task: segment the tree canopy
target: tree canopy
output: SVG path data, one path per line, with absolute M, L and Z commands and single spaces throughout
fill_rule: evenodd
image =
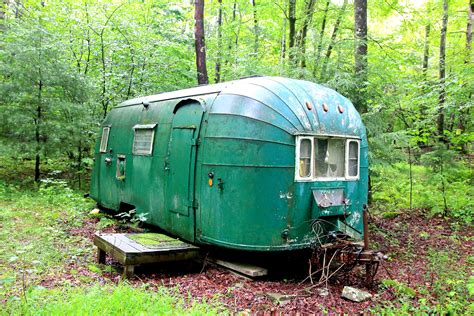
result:
M 34 158 L 63 155 L 80 166 L 90 155 L 97 125 L 114 105 L 133 97 L 198 85 L 198 72 L 211 82 L 227 81 L 250 75 L 276 75 L 303 79 L 329 86 L 352 100 L 362 114 L 368 129 L 371 146 L 371 157 L 374 162 L 391 162 L 406 158 L 408 148 L 415 158 L 441 144 L 443 149 L 466 155 L 472 148 L 473 65 L 472 42 L 472 0 L 425 1 L 395 0 L 337 0 L 213 1 L 179 2 L 135 0 L 125 1 L 54 1 L 6 0 L 1 7 L 0 85 L 1 142 L 18 156 Z M 205 63 L 197 64 L 199 54 Z

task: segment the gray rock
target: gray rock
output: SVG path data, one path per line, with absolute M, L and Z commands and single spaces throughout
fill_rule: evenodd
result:
M 319 288 L 321 289 L 317 289 L 317 291 L 318 295 L 324 297 L 329 295 L 329 290 L 326 288 Z
M 356 302 L 362 302 L 371 298 L 373 296 L 369 292 L 365 291 L 355 288 L 347 286 L 345 286 L 342 292 L 341 297 Z

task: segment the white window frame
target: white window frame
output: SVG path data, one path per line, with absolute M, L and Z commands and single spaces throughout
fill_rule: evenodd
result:
M 107 152 L 108 138 L 109 140 L 110 130 L 111 126 L 104 126 L 102 129 L 102 133 L 100 147 L 99 153 L 103 153 Z M 106 130 L 108 132 L 105 134 Z M 104 135 L 106 135 L 106 136 L 104 139 Z
M 346 140 L 345 161 L 345 178 L 348 180 L 358 180 L 360 175 L 360 140 L 354 139 L 348 139 Z M 349 147 L 351 142 L 355 142 L 357 145 L 357 175 L 355 176 L 350 176 L 349 173 Z
M 307 181 L 313 181 L 314 169 L 314 137 L 306 136 L 298 136 L 296 139 L 296 158 L 295 179 L 298 181 L 304 182 Z M 300 174 L 300 154 L 301 142 L 306 139 L 309 140 L 311 144 L 310 170 L 310 175 L 307 177 L 301 177 Z
M 134 137 L 132 145 L 132 154 L 135 155 L 141 156 L 146 155 L 152 155 L 153 150 L 154 146 L 154 142 L 155 132 L 156 134 L 155 128 L 157 124 L 138 124 L 133 127 L 134 131 Z M 138 130 L 151 130 L 153 131 L 151 139 L 151 144 L 149 149 L 148 152 L 139 152 L 137 153 L 135 149 L 135 142 L 137 131 Z
M 360 177 L 360 139 L 355 138 L 351 138 L 343 135 L 297 135 L 296 138 L 295 163 L 295 181 L 299 182 L 324 181 L 324 182 L 331 181 L 349 181 L 358 180 Z M 316 139 L 329 139 L 331 138 L 336 138 L 341 139 L 345 141 L 344 166 L 344 177 L 315 177 L 315 161 Z M 309 139 L 311 142 L 311 164 L 310 169 L 311 171 L 309 177 L 300 177 L 300 146 L 303 139 Z M 358 149 L 358 159 L 357 176 L 348 176 L 349 156 L 349 142 L 356 142 Z

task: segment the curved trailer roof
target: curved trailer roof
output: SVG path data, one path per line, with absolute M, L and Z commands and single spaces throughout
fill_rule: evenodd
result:
M 365 134 L 365 129 L 362 123 L 360 116 L 350 101 L 332 89 L 307 81 L 278 77 L 252 77 L 223 83 L 201 86 L 192 88 L 131 99 L 121 103 L 116 108 L 153 103 L 161 101 L 186 98 L 212 94 L 219 94 L 219 96 L 230 95 L 245 97 L 268 107 L 274 116 L 289 122 L 290 126 L 287 131 L 292 134 L 345 135 L 350 135 L 363 138 Z M 219 104 L 219 97 L 208 110 L 215 113 L 215 103 Z M 246 112 L 252 117 L 252 107 L 245 107 Z

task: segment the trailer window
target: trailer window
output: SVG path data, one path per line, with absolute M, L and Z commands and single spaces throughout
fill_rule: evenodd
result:
M 306 135 L 296 137 L 296 155 L 295 180 L 306 181 L 315 181 L 356 180 L 359 178 L 360 160 L 360 140 L 352 138 L 348 139 L 338 135 L 333 136 L 329 135 L 328 136 L 318 135 L 314 136 Z
M 116 178 L 123 181 L 125 179 L 126 167 L 126 163 L 125 156 L 123 155 L 119 155 L 117 156 L 116 173 Z
M 107 151 L 107 147 L 110 130 L 110 127 L 103 127 L 102 132 L 102 134 L 100 146 L 100 152 L 103 153 Z
M 156 124 L 149 124 L 147 125 L 138 125 L 134 126 L 134 137 L 133 148 L 132 152 L 136 155 L 151 155 L 153 150 L 154 133 Z
M 299 173 L 300 177 L 305 178 L 310 177 L 311 175 L 311 164 L 312 148 L 312 144 L 311 139 L 302 139 L 300 143 L 299 164 Z
M 357 178 L 359 175 L 359 142 L 355 140 L 348 140 L 347 145 L 347 173 L 346 177 L 351 178 Z
M 316 178 L 339 178 L 344 177 L 344 162 L 345 156 L 344 152 L 345 148 L 345 139 L 322 139 L 316 138 L 315 143 L 316 157 L 315 162 Z

